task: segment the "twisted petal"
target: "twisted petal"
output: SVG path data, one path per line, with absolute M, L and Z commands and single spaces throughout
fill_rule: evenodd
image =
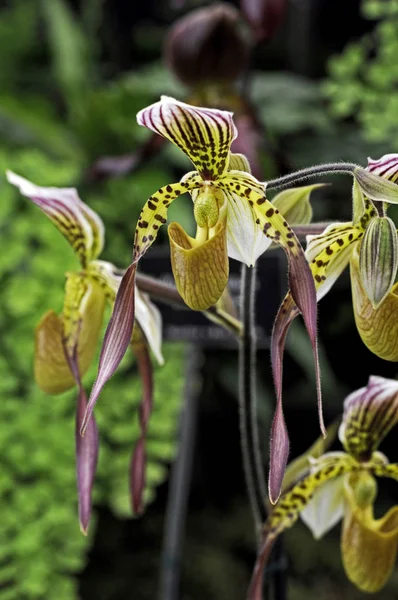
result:
M 157 360 L 160 365 L 164 364 L 161 348 L 162 340 L 162 321 L 160 312 L 156 306 L 150 299 L 148 295 L 135 288 L 136 312 L 136 322 L 143 332 L 148 343 Z M 90 263 L 88 271 L 91 277 L 103 287 L 105 295 L 113 305 L 119 287 L 123 276 L 122 272 L 116 268 L 113 264 L 105 261 L 94 261 Z
M 21 194 L 31 199 L 53 222 L 68 241 L 79 258 L 83 267 L 98 256 L 102 250 L 104 242 L 104 227 L 102 221 L 97 214 L 81 201 L 76 190 L 72 188 L 40 187 L 8 170 L 7 172 L 8 181 L 20 189 Z
M 226 171 L 230 146 L 238 134 L 232 118 L 232 113 L 225 111 L 192 106 L 163 95 L 160 101 L 140 111 L 137 115 L 138 123 L 163 136 L 176 145 L 188 156 L 203 179 L 208 180 L 215 180 Z
M 146 438 L 149 421 L 153 405 L 153 371 L 150 357 L 146 343 L 143 341 L 133 345 L 133 351 L 135 355 L 140 373 L 143 390 L 143 395 L 141 404 L 139 410 L 139 418 L 141 434 L 133 453 L 130 468 L 130 492 L 133 512 L 137 515 L 143 513 L 143 496 L 146 480 Z
M 293 231 L 279 211 L 266 198 L 264 194 L 264 186 L 249 174 L 245 174 L 239 171 L 229 171 L 224 177 L 217 181 L 217 185 L 222 189 L 232 191 L 252 207 L 256 215 L 256 223 L 262 230 L 265 235 L 283 248 L 287 256 L 289 264 L 289 280 L 292 302 L 292 312 L 295 304 L 302 314 L 312 345 L 316 370 L 318 401 L 319 408 L 321 404 L 319 365 L 317 350 L 316 327 L 317 312 L 316 297 L 314 282 L 311 272 L 300 243 Z M 282 369 L 281 369 L 283 349 L 288 327 L 280 326 L 285 313 L 285 307 L 283 303 L 275 322 L 271 350 L 273 365 L 274 382 L 277 394 L 277 402 L 280 403 L 282 398 Z M 272 473 L 273 481 L 282 481 L 281 474 Z M 320 420 L 322 432 L 324 429 L 320 409 Z M 275 502 L 278 496 L 274 496 L 270 501 Z M 278 417 L 279 424 L 283 425 L 283 420 Z M 282 414 L 279 407 L 279 416 Z M 279 466 L 283 463 L 278 462 Z M 276 486 L 272 485 L 273 490 Z
M 214 230 L 214 235 L 203 243 L 199 243 L 185 233 L 181 226 L 176 223 L 171 223 L 168 230 L 169 234 L 171 261 L 175 280 L 178 291 L 188 306 L 194 310 L 205 310 L 214 304 L 219 300 L 227 285 L 229 269 L 226 242 L 226 218 L 218 222 Z
M 360 461 L 368 461 L 387 433 L 398 423 L 398 381 L 376 376 L 371 376 L 366 387 L 361 388 L 351 394 L 345 399 L 343 420 L 339 432 L 339 437 L 346 451 Z
M 117 292 L 112 315 L 107 327 L 101 351 L 97 377 L 91 393 L 82 429 L 84 431 L 96 403 L 106 382 L 111 378 L 123 358 L 130 343 L 134 325 L 135 307 L 135 276 L 138 261 L 152 244 L 156 237 L 160 226 L 166 222 L 167 210 L 170 202 L 185 192 L 197 188 L 199 183 L 196 173 L 185 176 L 181 182 L 163 187 L 150 197 L 140 214 L 136 229 L 132 263 L 125 272 Z
M 34 366 L 35 378 L 40 388 L 47 393 L 52 394 L 62 393 L 76 384 L 65 356 L 64 345 L 71 347 L 75 344 L 76 328 L 78 328 L 77 359 L 80 374 L 84 375 L 90 365 L 95 354 L 102 323 L 105 304 L 105 297 L 101 287 L 95 283 L 82 278 L 77 273 L 68 277 L 65 302 L 64 313 L 61 317 L 57 316 L 54 311 L 47 312 L 41 320 L 36 329 L 36 337 Z
M 354 314 L 357 328 L 363 342 L 372 352 L 382 359 L 398 362 L 398 284 L 394 285 L 390 292 L 380 305 L 375 309 L 366 294 L 362 284 L 359 269 L 359 256 L 358 249 L 355 247 L 350 264 L 351 280 Z
M 374 519 L 372 506 L 361 507 L 358 502 L 352 480 L 348 478 L 345 485 L 346 511 L 343 528 L 341 544 L 343 563 L 348 578 L 360 589 L 367 592 L 376 592 L 384 586 L 388 579 L 394 566 L 397 551 L 398 539 L 398 507 L 392 507 L 382 519 Z

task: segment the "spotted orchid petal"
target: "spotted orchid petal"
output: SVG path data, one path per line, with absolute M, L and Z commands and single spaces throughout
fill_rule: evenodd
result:
M 265 197 L 264 185 L 259 182 L 249 174 L 231 170 L 216 182 L 222 190 L 230 190 L 251 206 L 256 214 L 256 223 L 266 236 L 284 249 L 288 259 L 290 292 L 293 303 L 301 312 L 312 345 L 316 374 L 319 412 L 321 431 L 325 432 L 322 416 L 320 378 L 317 342 L 317 307 L 314 280 L 303 250 L 300 243 L 292 229 L 278 209 L 273 206 Z M 271 456 L 269 480 L 270 499 L 272 503 L 276 502 L 280 492 L 288 453 L 286 428 L 281 408 L 282 396 L 282 356 L 287 330 L 280 326 L 284 313 L 285 308 L 283 304 L 275 322 L 271 347 L 274 381 L 277 397 L 277 409 L 274 420 L 271 442 Z M 284 449 L 283 455 L 279 451 L 282 440 Z
M 47 393 L 52 394 L 61 393 L 75 386 L 75 379 L 72 374 L 64 353 L 64 342 L 69 346 L 75 343 L 75 325 L 71 326 L 72 323 L 79 323 L 79 332 L 77 346 L 77 360 L 79 371 L 82 377 L 89 367 L 95 355 L 102 324 L 105 305 L 105 296 L 100 286 L 78 274 L 69 274 L 67 280 L 64 309 L 63 315 L 59 316 L 52 310 L 47 312 L 41 320 L 36 329 L 35 336 L 35 348 L 34 369 L 35 379 L 40 388 Z
M 314 236 L 312 235 L 307 236 L 307 247 L 305 253 L 315 280 L 318 301 L 326 295 L 349 263 L 355 243 L 359 241 L 364 235 L 364 230 L 361 225 L 354 226 L 349 223 L 332 224 L 327 227 L 322 234 Z
M 21 194 L 32 200 L 53 222 L 70 244 L 84 267 L 101 253 L 104 242 L 104 227 L 102 221 L 96 213 L 81 201 L 75 188 L 40 187 L 8 170 L 7 177 L 9 182 L 19 188 Z
M 256 221 L 257 219 L 255 212 L 248 202 L 242 201 L 241 197 L 226 189 L 225 193 L 228 204 L 227 231 L 228 256 L 245 264 L 249 267 L 253 266 L 258 258 L 270 247 L 272 240 L 266 237 Z
M 95 405 L 105 385 L 115 372 L 124 356 L 130 343 L 135 319 L 135 278 L 138 261 L 152 244 L 156 237 L 160 226 L 166 222 L 168 207 L 173 200 L 183 193 L 196 189 L 200 183 L 196 173 L 190 173 L 179 182 L 163 187 L 150 197 L 142 210 L 136 227 L 133 254 L 133 261 L 126 271 L 120 283 L 116 297 L 111 318 L 108 324 L 101 351 L 97 377 L 91 392 L 87 410 L 82 428 L 83 433 Z
M 354 313 L 357 329 L 365 345 L 375 354 L 385 360 L 398 362 L 398 283 L 394 285 L 389 293 L 380 305 L 375 310 L 363 287 L 359 269 L 359 252 L 355 247 L 350 263 L 351 283 Z
M 271 549 L 277 537 L 287 529 L 293 526 L 318 489 L 330 481 L 340 478 L 343 474 L 353 471 L 357 465 L 356 461 L 344 453 L 332 453 L 321 458 L 311 474 L 303 478 L 290 490 L 282 495 L 276 505 L 272 508 L 269 516 L 264 526 L 263 537 L 263 542 L 258 555 L 249 590 L 246 600 L 262 600 L 261 590 L 262 574 L 268 560 Z
M 383 439 L 387 434 L 398 422 L 398 381 L 376 376 L 371 376 L 366 387 L 361 388 L 352 393 L 345 399 L 343 420 L 339 430 L 339 438 L 348 453 L 360 461 L 368 461 Z
M 320 539 L 338 523 L 343 518 L 345 505 L 344 504 L 344 475 L 342 475 L 326 482 L 319 488 L 314 493 L 313 497 L 302 511 L 300 516 L 303 521 L 311 531 L 315 539 Z
M 215 180 L 227 170 L 228 156 L 232 142 L 237 136 L 237 131 L 232 118 L 232 113 L 225 111 L 192 106 L 166 96 L 162 96 L 160 101 L 140 111 L 137 115 L 138 123 L 161 135 L 179 147 L 190 159 L 201 176 L 205 180 Z
M 394 567 L 398 545 L 398 507 L 393 507 L 381 519 L 375 519 L 373 513 L 373 502 L 376 491 L 375 482 L 370 474 L 362 471 L 347 478 L 345 485 L 346 508 L 341 543 L 342 556 L 344 568 L 347 576 L 360 590 L 372 593 L 379 591 L 386 583 Z
M 229 268 L 226 241 L 226 219 L 224 218 L 217 223 L 213 230 L 212 237 L 203 242 L 199 242 L 187 235 L 178 223 L 171 223 L 168 230 L 170 243 L 170 254 L 174 277 L 178 291 L 188 306 L 194 310 L 206 310 L 220 299 L 228 283 Z

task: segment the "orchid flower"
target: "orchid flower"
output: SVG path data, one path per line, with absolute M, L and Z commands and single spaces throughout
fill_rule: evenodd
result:
M 345 267 L 350 263 L 354 314 L 358 331 L 366 346 L 379 357 L 387 360 L 398 361 L 398 299 L 397 294 L 398 286 L 395 282 L 398 264 L 398 239 L 395 225 L 386 213 L 389 203 L 398 203 L 398 198 L 380 189 L 376 194 L 367 188 L 365 180 L 365 188 L 361 188 L 361 182 L 354 184 L 354 213 L 352 222 L 331 225 L 320 235 L 307 237 L 307 246 L 306 255 L 314 275 L 318 298 L 322 298 L 330 289 Z M 388 154 L 377 160 L 368 159 L 367 172 L 394 181 L 398 178 L 398 154 Z M 366 191 L 372 195 L 367 197 Z
M 76 409 L 76 433 L 77 482 L 79 501 L 79 519 L 82 532 L 86 534 L 91 512 L 91 494 L 98 456 L 98 431 L 94 418 L 88 426 L 83 438 L 80 431 L 87 404 L 82 378 L 87 371 L 95 355 L 98 339 L 101 331 L 106 303 L 113 305 L 122 275 L 111 263 L 98 260 L 104 244 L 104 226 L 99 216 L 81 200 L 74 188 L 51 188 L 39 187 L 11 172 L 7 172 L 8 181 L 17 187 L 23 195 L 31 199 L 52 221 L 71 245 L 80 262 L 80 271 L 66 273 L 66 283 L 64 305 L 61 316 L 50 310 L 43 316 L 36 329 L 36 342 L 34 368 L 36 381 L 43 391 L 50 394 L 61 393 L 77 385 L 79 391 Z M 160 364 L 164 363 L 161 351 L 161 319 L 159 311 L 150 301 L 148 296 L 136 290 L 136 308 L 137 320 L 130 342 L 137 359 L 144 385 L 144 397 L 140 416 L 141 436 L 133 456 L 131 481 L 133 504 L 139 507 L 138 499 L 144 486 L 143 478 L 145 459 L 144 446 L 145 436 L 152 400 L 152 370 L 147 347 L 147 342 Z M 142 457 L 137 466 L 137 456 Z
M 314 281 L 299 240 L 277 207 L 265 198 L 265 185 L 250 174 L 247 160 L 241 155 L 231 154 L 230 149 L 237 132 L 231 112 L 192 106 L 164 96 L 160 101 L 139 112 L 137 116 L 138 123 L 161 135 L 181 149 L 192 162 L 196 170 L 188 173 L 177 183 L 168 184 L 152 194 L 142 209 L 136 228 L 132 263 L 125 273 L 116 298 L 112 317 L 105 336 L 100 359 L 98 375 L 92 391 L 83 427 L 87 426 L 91 413 L 104 385 L 116 370 L 128 346 L 134 321 L 134 282 L 138 261 L 154 242 L 161 226 L 167 222 L 168 208 L 175 199 L 188 191 L 191 196 L 197 229 L 195 238 L 189 236 L 178 223 L 171 223 L 168 229 L 173 273 L 179 293 L 193 310 L 203 310 L 218 302 L 227 286 L 228 278 L 228 255 L 251 267 L 273 241 L 284 249 L 289 263 L 289 281 L 293 305 L 301 312 L 312 344 L 316 364 L 318 367 L 316 335 L 317 308 Z M 279 374 L 274 370 L 277 393 L 277 409 L 272 432 L 271 476 L 270 495 L 276 501 L 288 453 L 288 438 L 281 405 L 281 390 Z M 317 369 L 318 395 L 320 405 L 319 373 Z
M 264 527 L 264 543 L 259 555 L 248 597 L 252 600 L 260 600 L 262 573 L 271 548 L 277 537 L 296 522 L 299 515 L 317 539 L 321 537 L 343 518 L 341 549 L 344 568 L 349 579 L 360 589 L 367 592 L 375 592 L 382 588 L 388 579 L 394 566 L 398 545 L 398 506 L 394 506 L 381 518 L 375 519 L 373 510 L 377 492 L 376 477 L 386 477 L 398 480 L 398 463 L 392 464 L 377 448 L 386 435 L 398 422 L 398 381 L 371 376 L 366 386 L 350 394 L 345 400 L 343 418 L 338 434 L 345 451 L 328 452 L 317 458 L 309 457 L 307 470 L 283 492 L 277 504 L 273 507 Z

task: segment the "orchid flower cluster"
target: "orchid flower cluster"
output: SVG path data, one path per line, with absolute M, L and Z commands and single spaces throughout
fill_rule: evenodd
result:
M 288 291 L 276 316 L 271 343 L 271 357 L 276 396 L 276 409 L 271 431 L 270 464 L 268 486 L 271 511 L 265 526 L 265 549 L 258 561 L 263 564 L 272 541 L 301 515 L 310 524 L 310 508 L 318 497 L 318 486 L 339 499 L 338 510 L 321 522 L 321 532 L 343 514 L 340 500 L 344 497 L 346 515 L 343 538 L 347 574 L 358 586 L 371 591 L 384 583 L 397 539 L 395 510 L 381 521 L 374 521 L 372 509 L 375 492 L 375 476 L 396 476 L 397 468 L 376 451 L 377 444 L 396 421 L 398 384 L 373 377 L 366 388 L 354 394 L 346 402 L 340 437 L 346 453 L 329 453 L 309 463 L 309 471 L 290 491 L 283 488 L 289 445 L 282 404 L 282 365 L 286 337 L 292 320 L 301 313 L 311 343 L 314 360 L 320 427 L 324 436 L 317 340 L 317 302 L 329 291 L 346 266 L 350 265 L 355 319 L 359 333 L 368 348 L 383 359 L 398 361 L 397 289 L 398 241 L 395 225 L 387 215 L 388 205 L 398 203 L 398 155 L 387 155 L 378 160 L 370 160 L 366 168 L 344 162 L 314 167 L 267 182 L 258 181 L 251 173 L 247 158 L 230 150 L 238 133 L 231 112 L 188 105 L 166 96 L 137 114 L 138 123 L 165 138 L 184 152 L 195 168 L 177 181 L 154 191 L 142 208 L 135 231 L 132 263 L 123 273 L 110 263 L 98 260 L 104 244 L 104 228 L 100 217 L 81 201 L 74 189 L 41 188 L 10 172 L 7 177 L 52 220 L 71 245 L 80 262 L 80 271 L 66 274 L 65 302 L 61 316 L 48 311 L 36 329 L 35 380 L 48 393 L 60 393 L 75 385 L 79 390 L 76 413 L 76 445 L 80 524 L 86 532 L 90 515 L 91 494 L 98 453 L 98 432 L 92 411 L 105 385 L 117 369 L 129 346 L 135 353 L 144 382 L 143 399 L 140 413 L 141 435 L 132 457 L 131 486 L 134 512 L 140 513 L 145 477 L 145 439 L 152 403 L 152 382 L 148 347 L 162 364 L 160 314 L 149 298 L 136 288 L 137 263 L 154 242 L 162 225 L 166 224 L 170 203 L 187 193 L 191 196 L 196 227 L 196 237 L 189 236 L 177 222 L 168 225 L 172 269 L 178 292 L 190 309 L 202 311 L 223 305 L 227 292 L 230 257 L 251 268 L 272 244 L 282 247 L 288 261 Z M 309 177 L 335 172 L 349 173 L 353 178 L 353 212 L 351 222 L 329 224 L 322 233 L 308 236 L 304 251 L 293 226 L 311 221 L 310 194 L 320 184 L 291 187 Z M 368 542 L 381 539 L 389 566 L 373 581 L 364 583 L 373 555 L 370 549 L 361 562 L 347 539 L 356 535 Z M 113 309 L 101 350 L 97 377 L 88 403 L 81 380 L 94 358 L 107 301 Z M 267 190 L 286 188 L 271 201 L 266 196 Z M 258 567 L 251 590 L 258 590 Z

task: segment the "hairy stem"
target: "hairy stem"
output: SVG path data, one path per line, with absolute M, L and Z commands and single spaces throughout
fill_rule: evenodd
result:
M 334 173 L 347 174 L 353 174 L 353 171 L 359 166 L 353 163 L 346 163 L 343 162 L 339 163 L 328 163 L 306 168 L 284 176 L 265 182 L 266 188 L 267 190 L 274 189 L 282 189 L 293 185 L 299 183 L 304 180 L 315 177 Z
M 255 268 L 249 268 L 243 264 L 241 278 L 241 312 L 243 323 L 243 334 L 240 341 L 239 356 L 239 377 L 240 381 L 239 398 L 239 413 L 241 445 L 244 473 L 255 524 L 256 534 L 259 535 L 261 528 L 267 517 L 265 504 L 266 490 L 263 468 L 259 446 L 257 423 L 257 410 L 255 388 L 255 362 L 256 350 L 254 326 L 255 318 L 254 302 L 255 298 Z

